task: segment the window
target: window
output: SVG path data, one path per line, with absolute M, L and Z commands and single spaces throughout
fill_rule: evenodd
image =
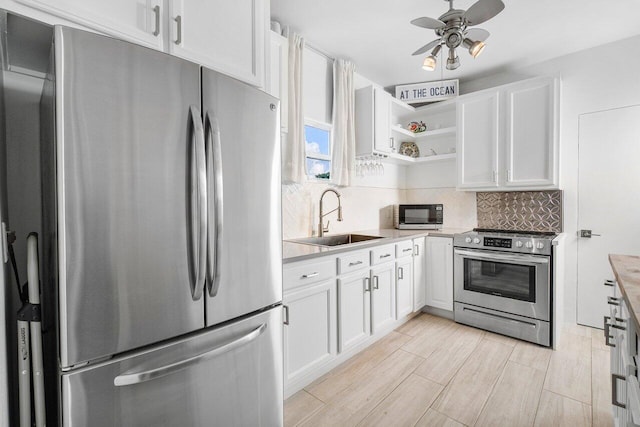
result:
M 323 123 L 312 121 L 307 118 L 305 126 L 305 135 L 306 165 L 307 176 L 316 179 L 327 180 L 330 178 L 331 158 L 331 126 Z

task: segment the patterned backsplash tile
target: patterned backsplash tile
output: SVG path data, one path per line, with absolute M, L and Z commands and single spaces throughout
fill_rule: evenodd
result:
M 510 192 L 480 192 L 476 193 L 478 227 L 485 228 L 506 229 L 524 231 L 537 231 L 562 232 L 563 225 L 562 210 L 562 190 L 554 190 L 552 191 Z

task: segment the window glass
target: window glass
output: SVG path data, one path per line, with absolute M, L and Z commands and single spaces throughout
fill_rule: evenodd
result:
M 330 126 L 326 125 L 315 125 L 305 124 L 305 131 L 306 168 L 307 176 L 317 179 L 329 179 L 331 166 L 331 146 L 330 141 L 331 133 Z

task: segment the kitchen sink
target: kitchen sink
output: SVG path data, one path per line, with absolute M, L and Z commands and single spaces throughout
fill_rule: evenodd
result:
M 290 242 L 314 245 L 323 246 L 338 246 L 368 241 L 371 240 L 380 239 L 383 237 L 357 234 L 342 234 L 340 235 L 334 235 L 319 237 L 313 237 L 294 239 L 286 240 Z

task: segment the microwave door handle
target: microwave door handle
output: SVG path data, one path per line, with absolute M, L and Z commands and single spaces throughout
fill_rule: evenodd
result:
M 532 256 L 528 255 L 513 255 L 501 252 L 499 255 L 488 255 L 472 251 L 456 249 L 455 254 L 480 260 L 485 260 L 495 262 L 504 262 L 504 261 L 521 264 L 532 264 L 530 265 L 548 264 L 549 260 L 545 257 Z

